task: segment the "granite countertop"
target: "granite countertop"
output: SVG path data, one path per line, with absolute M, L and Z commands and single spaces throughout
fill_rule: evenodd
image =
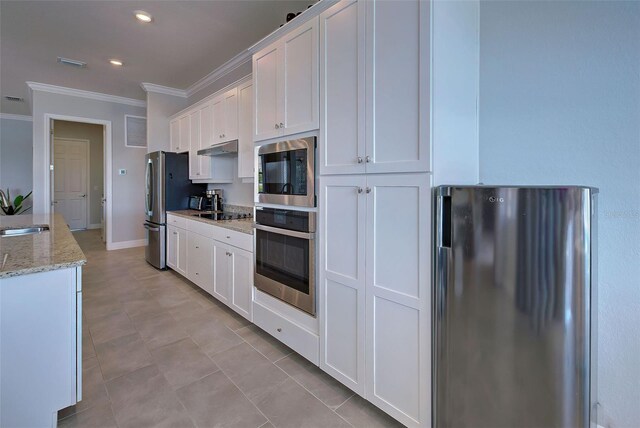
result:
M 0 230 L 36 226 L 48 225 L 51 230 L 35 234 L 19 236 L 0 236 L 0 279 L 10 277 L 78 266 L 86 264 L 86 258 L 60 214 L 45 215 L 29 214 L 10 216 L 0 216 Z M 3 265 L 6 254 L 6 261 Z
M 193 215 L 202 213 L 201 211 L 193 210 L 180 210 L 176 211 L 168 211 L 168 213 L 192 220 L 197 221 L 232 230 L 251 235 L 253 235 L 253 218 L 230 220 L 212 220 L 198 217 L 198 216 Z

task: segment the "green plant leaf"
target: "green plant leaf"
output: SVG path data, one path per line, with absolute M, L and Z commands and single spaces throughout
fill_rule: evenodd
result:
M 18 195 L 15 199 L 13 204 L 16 209 L 17 210 L 20 206 L 22 203 L 24 198 L 22 195 Z

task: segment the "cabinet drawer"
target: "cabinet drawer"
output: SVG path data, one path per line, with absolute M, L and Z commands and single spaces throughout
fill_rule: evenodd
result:
M 319 336 L 285 318 L 284 317 L 254 301 L 253 306 L 253 322 L 274 337 L 316 365 L 318 365 L 319 359 Z
M 204 223 L 200 221 L 192 220 L 187 221 L 187 230 L 209 238 L 213 238 L 213 232 L 214 226 Z
M 174 226 L 182 229 L 186 229 L 187 218 L 186 220 L 186 218 L 170 214 L 167 214 L 167 225 Z
M 225 228 L 213 226 L 213 239 L 217 240 L 224 243 L 243 249 L 247 251 L 253 252 L 253 236 L 245 233 L 239 232 Z

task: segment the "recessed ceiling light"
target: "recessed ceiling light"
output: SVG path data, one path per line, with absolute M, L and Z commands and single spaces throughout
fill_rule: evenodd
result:
M 123 62 L 119 60 L 115 59 L 112 59 L 108 61 L 113 65 L 118 66 L 122 66 L 123 64 Z
M 135 17 L 140 21 L 146 23 L 148 23 L 152 21 L 152 16 L 147 12 L 140 10 L 136 10 L 138 11 L 134 11 Z

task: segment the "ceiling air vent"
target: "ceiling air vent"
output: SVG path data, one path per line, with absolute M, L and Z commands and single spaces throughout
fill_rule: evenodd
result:
M 20 97 L 14 96 L 4 96 L 5 100 L 9 101 L 18 102 L 23 102 L 24 100 L 25 99 Z
M 62 57 L 58 57 L 56 62 L 66 65 L 72 66 L 78 68 L 86 68 L 87 64 L 86 62 L 70 59 Z

